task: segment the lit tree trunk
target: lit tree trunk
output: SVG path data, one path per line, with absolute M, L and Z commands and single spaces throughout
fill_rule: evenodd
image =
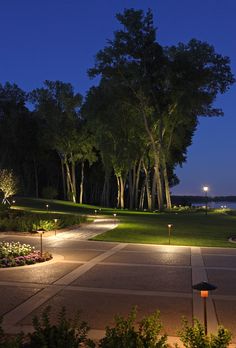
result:
M 142 161 L 142 158 L 141 158 L 138 164 L 138 166 L 136 175 L 135 186 L 134 201 L 134 207 L 137 208 L 138 204 L 138 195 L 140 174 Z
M 83 202 L 83 194 L 84 178 L 84 160 L 81 164 L 81 174 L 80 189 L 80 196 L 79 203 L 82 204 Z
M 156 206 L 155 208 L 156 199 L 155 201 L 156 191 L 156 186 L 157 186 L 155 173 L 153 173 L 152 188 L 151 203 L 151 209 L 154 210 L 155 210 Z
M 167 205 L 167 209 L 171 209 L 172 208 L 170 192 L 168 176 L 166 162 L 164 157 L 163 164 L 163 173 L 165 189 L 166 201 Z
M 146 112 L 143 112 L 143 116 L 145 127 L 150 139 L 153 152 L 154 160 L 155 164 L 154 166 L 154 170 L 157 187 L 157 191 L 158 207 L 161 212 L 163 209 L 163 197 L 162 182 L 160 172 L 160 143 L 157 148 L 151 129 L 150 131 L 145 113 Z
M 76 203 L 77 194 L 76 189 L 76 183 L 75 168 L 75 163 L 72 159 L 71 164 L 71 175 L 72 177 L 71 184 L 72 198 L 74 203 Z
M 152 206 L 152 197 L 150 191 L 150 183 L 149 172 L 146 167 L 143 161 L 143 168 L 145 175 L 145 185 L 147 198 L 147 202 L 148 210 L 151 210 Z

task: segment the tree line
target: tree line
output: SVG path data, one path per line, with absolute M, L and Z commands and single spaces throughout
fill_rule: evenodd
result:
M 96 54 L 94 66 L 87 72 L 90 78 L 99 77 L 98 85 L 91 87 L 84 98 L 80 93 L 75 93 L 72 84 L 59 81 L 45 81 L 43 86 L 27 93 L 14 84 L 7 83 L 0 86 L 0 168 L 12 169 L 19 179 L 22 195 L 57 197 L 81 203 L 92 203 L 108 206 L 126 207 L 132 209 L 156 209 L 171 208 L 171 187 L 179 182 L 174 169 L 186 161 L 187 151 L 197 127 L 200 116 L 210 117 L 223 115 L 223 111 L 213 105 L 217 95 L 225 93 L 235 81 L 231 71 L 229 58 L 218 54 L 212 45 L 195 39 L 174 46 L 164 47 L 158 43 L 151 10 L 145 13 L 141 10 L 127 9 L 116 16 L 120 26 L 106 46 Z

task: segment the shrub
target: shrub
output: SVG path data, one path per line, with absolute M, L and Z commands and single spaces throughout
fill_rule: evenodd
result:
M 115 327 L 112 328 L 108 327 L 106 329 L 106 334 L 104 338 L 100 340 L 99 347 L 104 348 L 127 348 L 125 347 L 134 348 L 164 348 L 168 347 L 167 342 L 167 335 L 159 335 L 162 329 L 162 325 L 160 321 L 160 313 L 157 311 L 152 315 L 143 319 L 139 324 L 137 329 L 135 329 L 136 313 L 136 308 L 133 309 L 126 319 L 120 316 L 115 316 Z
M 42 314 L 41 320 L 37 316 L 33 320 L 34 332 L 28 335 L 29 339 L 27 347 L 32 348 L 49 348 L 53 347 L 60 348 L 71 347 L 69 348 L 90 347 L 96 347 L 91 341 L 87 339 L 87 335 L 89 328 L 85 322 L 81 321 L 78 315 L 72 320 L 66 318 L 66 311 L 64 307 L 59 314 L 57 325 L 53 325 L 50 321 L 49 315 L 50 313 L 50 307 L 47 307 Z
M 78 215 L 70 215 L 60 214 L 56 215 L 57 220 L 55 223 L 55 214 L 40 214 L 24 212 L 18 211 L 10 210 L 3 216 L 0 215 L 0 231 L 12 231 L 27 232 L 31 232 L 36 231 L 40 229 L 44 229 L 45 231 L 54 230 L 56 229 L 79 224 L 82 222 L 86 221 L 86 218 Z
M 226 329 L 220 326 L 216 335 L 211 334 L 210 336 L 206 335 L 203 325 L 195 318 L 193 326 L 188 324 L 188 321 L 185 319 L 183 319 L 182 324 L 182 328 L 179 332 L 180 338 L 186 348 L 226 348 L 229 346 L 232 336 L 230 332 Z
M 53 199 L 57 197 L 58 196 L 58 192 L 56 188 L 51 186 L 46 186 L 48 187 L 44 187 L 42 191 L 42 197 L 46 199 Z

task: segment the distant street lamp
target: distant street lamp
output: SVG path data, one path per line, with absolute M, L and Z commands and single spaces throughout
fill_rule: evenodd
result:
M 115 213 L 113 214 L 114 220 L 114 225 L 115 223 L 117 214 Z
M 169 246 L 170 244 L 171 230 L 171 228 L 174 226 L 172 224 L 168 224 L 167 227 L 168 225 L 168 230 L 169 242 Z
M 192 286 L 193 289 L 200 291 L 200 294 L 203 300 L 204 312 L 204 325 L 205 333 L 207 336 L 207 314 L 206 299 L 208 296 L 208 292 L 214 290 L 218 288 L 214 285 L 208 283 L 204 281 L 204 282 L 199 283 Z
M 46 206 L 47 212 L 49 208 L 49 205 L 47 203 Z
M 208 211 L 208 195 L 209 187 L 207 186 L 205 186 L 204 185 L 203 190 L 205 193 L 205 203 L 206 201 L 205 215 L 207 215 Z

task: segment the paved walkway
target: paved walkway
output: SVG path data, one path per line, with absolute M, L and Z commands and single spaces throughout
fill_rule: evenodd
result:
M 128 315 L 133 305 L 138 305 L 138 319 L 151 313 L 156 309 L 160 309 L 166 331 L 171 336 L 176 336 L 183 315 L 191 321 L 193 316 L 203 320 L 203 307 L 198 293 L 192 290 L 192 285 L 205 280 L 217 285 L 218 289 L 214 293 L 207 301 L 208 321 L 209 332 L 215 332 L 218 323 L 222 323 L 236 334 L 236 249 L 163 246 L 117 243 L 95 242 L 84 240 L 116 226 L 114 221 L 105 219 L 99 220 L 84 227 L 80 231 L 72 230 L 49 237 L 44 238 L 44 248 L 56 255 L 55 260 L 51 262 L 21 268 L 0 270 L 0 315 L 4 315 L 4 327 L 9 332 L 17 332 L 23 329 L 27 331 L 32 329 L 32 316 L 40 314 L 45 306 L 52 305 L 52 317 L 55 318 L 59 309 L 64 305 L 70 314 L 80 310 L 82 319 L 90 323 L 92 337 L 102 337 L 106 325 L 112 325 L 115 314 Z M 39 238 L 22 236 L 17 238 L 34 244 L 38 244 Z

